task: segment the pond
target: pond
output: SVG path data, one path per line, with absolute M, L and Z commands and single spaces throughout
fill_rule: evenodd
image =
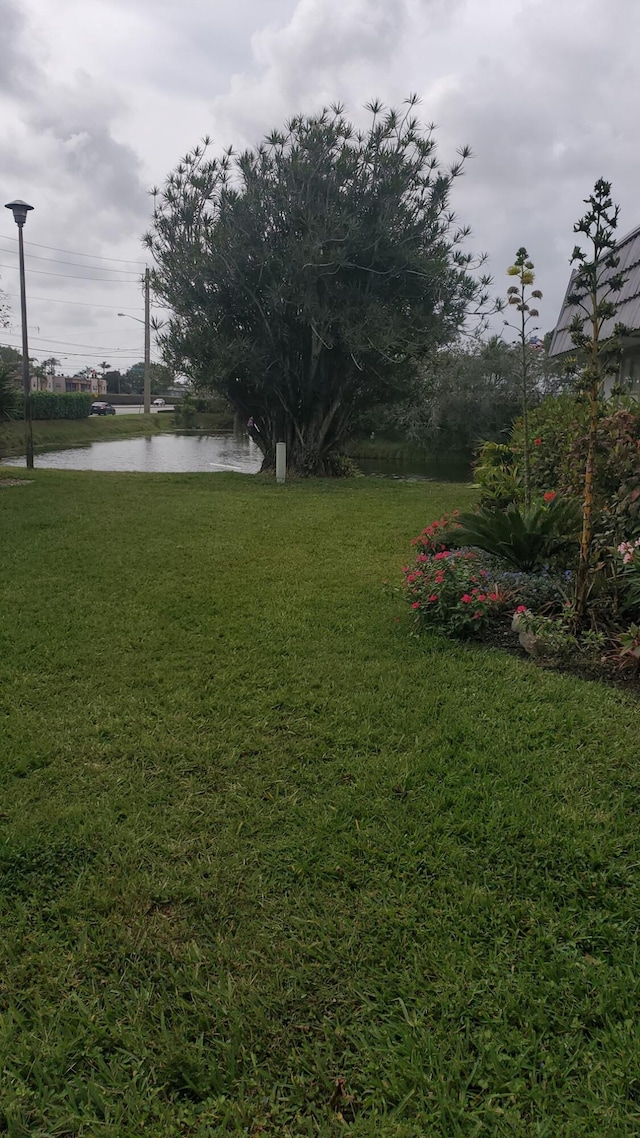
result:
M 35 465 L 39 468 L 159 473 L 234 471 L 253 474 L 259 471 L 262 458 L 260 450 L 250 438 L 229 433 L 205 434 L 188 434 L 173 433 L 110 441 L 100 441 L 89 444 L 36 454 Z M 368 459 L 356 460 L 363 474 L 368 476 L 391 477 L 410 480 L 469 481 L 469 464 L 456 458 L 427 459 L 408 462 L 385 459 Z M 25 458 L 3 459 L 5 466 L 25 467 Z

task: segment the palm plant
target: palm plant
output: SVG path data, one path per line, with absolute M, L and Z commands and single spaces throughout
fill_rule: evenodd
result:
M 441 538 L 456 547 L 469 546 L 481 549 L 500 560 L 525 572 L 541 567 L 568 545 L 572 545 L 577 556 L 581 517 L 579 505 L 574 500 L 555 500 L 548 504 L 521 508 L 513 504 L 503 511 L 483 507 L 475 513 L 462 514 L 458 519 L 458 524 L 444 533 Z

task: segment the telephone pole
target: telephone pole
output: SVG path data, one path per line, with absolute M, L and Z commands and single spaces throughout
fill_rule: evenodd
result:
M 150 381 L 151 377 L 150 372 L 150 271 L 148 266 L 145 271 L 144 295 L 145 297 L 145 315 L 144 319 L 145 331 L 144 356 L 144 414 L 150 414 Z

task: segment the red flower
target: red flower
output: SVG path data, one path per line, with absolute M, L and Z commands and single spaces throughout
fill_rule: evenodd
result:
M 552 491 L 547 491 L 543 496 L 544 502 L 550 502 L 554 500 L 556 496 L 556 492 Z
M 471 603 L 472 599 L 472 597 L 468 594 L 466 593 L 462 595 L 461 600 L 464 603 Z
M 436 553 L 434 557 L 434 561 L 446 559 L 449 555 L 448 551 L 442 551 L 437 553 Z
M 534 446 L 538 446 L 542 445 L 542 439 L 543 438 L 539 437 L 533 440 Z
M 443 583 L 444 577 L 444 573 L 440 571 L 440 572 L 436 573 L 435 576 L 435 582 L 439 584 Z
M 523 613 L 527 611 L 527 606 L 525 605 L 521 605 L 517 607 L 516 612 L 517 614 Z
M 439 599 L 437 594 L 431 594 L 428 598 L 429 603 L 430 602 L 435 602 Z
M 496 591 L 487 595 L 487 599 L 491 601 L 496 601 L 499 599 L 499 595 Z
M 411 607 L 414 609 L 418 609 L 420 607 L 420 603 L 418 602 L 414 602 Z

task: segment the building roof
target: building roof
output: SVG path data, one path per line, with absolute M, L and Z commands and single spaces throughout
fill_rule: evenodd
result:
M 622 289 L 615 297 L 618 306 L 617 315 L 604 323 L 602 333 L 604 337 L 611 334 L 616 323 L 620 322 L 632 331 L 640 333 L 640 225 L 621 240 L 617 246 L 620 262 L 616 272 L 625 272 L 627 276 Z M 552 336 L 549 351 L 549 356 L 559 356 L 574 350 L 568 328 L 579 309 L 567 304 L 567 298 L 572 289 L 575 272 L 572 272 L 558 320 Z

